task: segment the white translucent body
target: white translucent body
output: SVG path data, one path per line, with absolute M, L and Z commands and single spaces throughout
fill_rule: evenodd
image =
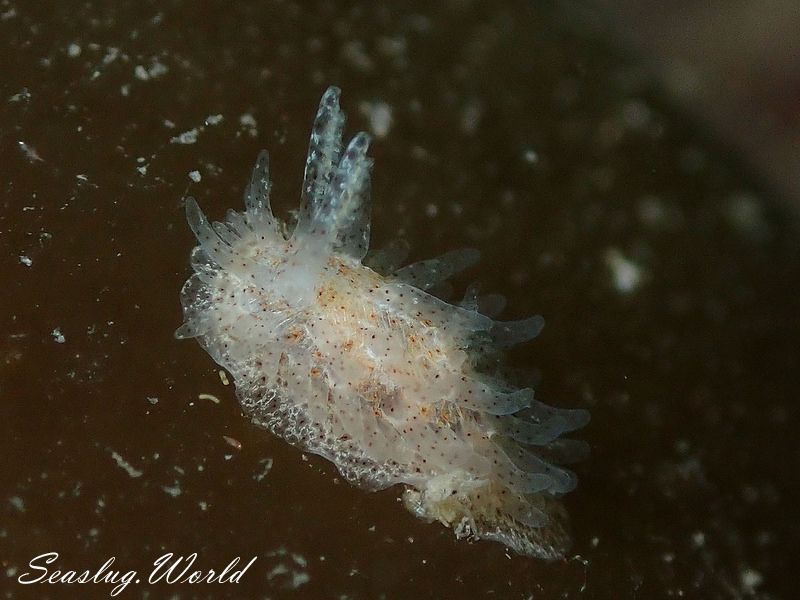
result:
M 187 217 L 199 243 L 191 257 L 195 273 L 182 289 L 185 323 L 176 333 L 177 337 L 196 337 L 210 355 L 233 375 L 239 400 L 254 421 L 297 446 L 331 460 L 347 480 L 369 491 L 404 484 L 404 503 L 416 516 L 450 525 L 458 536 L 496 539 L 519 553 L 552 559 L 562 556 L 569 544 L 565 514 L 558 497 L 576 487 L 575 475 L 550 461 L 574 459 L 584 449 L 580 443 L 558 437 L 588 422 L 586 411 L 555 409 L 535 401 L 532 389 L 517 388 L 484 369 L 497 362 L 499 348 L 535 338 L 543 323 L 540 317 L 514 322 L 498 322 L 479 312 L 481 306 L 503 307 L 498 296 L 480 297 L 471 289 L 459 307 L 424 292 L 477 260 L 476 251 L 464 250 L 399 268 L 401 251 L 395 248 L 366 257 L 369 238 L 369 179 L 368 136 L 360 132 L 343 151 L 341 142 L 344 117 L 339 108 L 339 90 L 331 87 L 323 96 L 312 133 L 297 224 L 291 233 L 270 213 L 268 155 L 262 151 L 245 194 L 245 212 L 229 211 L 224 222 L 209 224 L 193 199 L 187 200 Z

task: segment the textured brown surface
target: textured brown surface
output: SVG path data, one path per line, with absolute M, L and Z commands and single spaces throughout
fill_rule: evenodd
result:
M 109 586 L 20 586 L 15 582 L 31 556 L 60 551 L 64 567 L 95 569 L 111 555 L 123 569 L 146 570 L 162 552 L 198 553 L 205 568 L 220 568 L 236 555 L 260 557 L 238 586 L 130 586 L 125 597 L 179 598 L 690 598 L 794 597 L 792 562 L 798 546 L 797 354 L 800 254 L 790 221 L 719 144 L 606 47 L 575 30 L 573 17 L 532 9 L 532 3 L 410 5 L 302 3 L 172 3 L 61 4 L 0 3 L 0 250 L 0 423 L 0 593 L 10 598 L 108 597 Z M 538 340 L 513 354 L 517 365 L 540 373 L 539 397 L 553 405 L 590 407 L 594 421 L 580 435 L 593 445 L 591 458 L 576 467 L 582 482 L 566 499 L 576 540 L 571 559 L 552 564 L 506 555 L 500 545 L 459 543 L 442 527 L 420 522 L 401 508 L 394 490 L 369 495 L 338 481 L 332 468 L 249 425 L 202 349 L 171 337 L 181 320 L 178 294 L 193 243 L 181 210 L 183 194 L 193 193 L 215 218 L 237 203 L 259 148 L 271 149 L 277 211 L 296 206 L 310 118 L 321 91 L 330 83 L 341 85 L 352 128 L 383 128 L 386 103 L 394 119 L 374 148 L 375 240 L 404 232 L 416 259 L 468 244 L 485 252 L 474 277 L 509 296 L 508 319 L 541 312 L 549 322 Z M 197 127 L 195 144 L 170 143 Z M 214 393 L 220 404 L 196 396 Z

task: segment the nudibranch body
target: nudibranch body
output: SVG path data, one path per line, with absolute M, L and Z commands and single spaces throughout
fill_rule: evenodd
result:
M 588 422 L 586 411 L 551 408 L 535 400 L 532 389 L 515 387 L 498 374 L 502 348 L 536 337 L 543 324 L 541 316 L 509 323 L 492 320 L 486 306 L 503 304 L 497 296 L 479 297 L 471 287 L 461 305 L 451 305 L 427 291 L 477 260 L 476 251 L 462 250 L 400 268 L 400 251 L 384 251 L 368 256 L 371 160 L 367 155 L 369 137 L 361 132 L 342 148 L 344 116 L 339 107 L 339 90 L 331 86 L 323 96 L 313 125 L 297 222 L 291 230 L 271 213 L 267 152 L 261 152 L 244 196 L 245 212 L 228 211 L 224 222 L 209 223 L 193 199 L 187 199 L 187 220 L 199 243 L 192 252 L 193 273 L 181 292 L 185 321 L 175 334 L 180 338 L 196 337 L 213 359 L 232 374 L 243 409 L 254 421 L 297 447 L 329 459 L 350 483 L 371 491 L 401 484 L 405 506 L 417 516 L 451 526 L 458 537 L 488 538 L 501 542 L 518 553 L 552 559 L 563 556 L 570 542 L 560 496 L 576 487 L 575 475 L 554 463 L 575 459 L 584 445 L 559 436 Z

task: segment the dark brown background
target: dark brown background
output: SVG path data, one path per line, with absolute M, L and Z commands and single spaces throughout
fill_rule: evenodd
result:
M 443 2 L 437 3 L 164 2 L 64 3 L 0 2 L 0 420 L 0 590 L 7 598 L 107 598 L 111 586 L 20 586 L 16 581 L 33 555 L 58 550 L 63 568 L 95 569 L 111 555 L 119 568 L 143 572 L 163 552 L 200 553 L 199 566 L 218 569 L 236 555 L 260 557 L 238 586 L 130 586 L 123 598 L 693 598 L 793 598 L 798 540 L 797 353 L 800 261 L 795 225 L 770 180 L 750 173 L 748 156 L 735 153 L 697 113 L 673 102 L 642 63 L 613 49 L 571 4 Z M 240 202 L 242 188 L 260 147 L 271 150 L 277 211 L 284 213 L 297 203 L 308 130 L 320 94 L 329 83 L 341 85 L 351 131 L 375 126 L 368 117 L 385 102 L 394 121 L 374 146 L 375 240 L 406 235 L 417 259 L 468 244 L 484 251 L 483 263 L 470 276 L 509 296 L 508 319 L 541 312 L 549 322 L 539 340 L 514 352 L 514 363 L 540 373 L 539 396 L 550 404 L 589 407 L 594 420 L 582 434 L 594 450 L 578 468 L 582 484 L 568 499 L 576 542 L 569 559 L 552 564 L 508 555 L 499 544 L 456 542 L 448 530 L 416 520 L 398 504 L 396 489 L 369 495 L 338 481 L 331 464 L 300 453 L 247 423 L 210 360 L 196 344 L 172 339 L 180 320 L 178 297 L 193 243 L 182 213 L 183 196 L 192 193 L 215 218 Z M 615 287 L 608 256 L 616 252 L 634 265 L 643 278 L 629 293 Z M 195 144 L 170 142 L 196 127 Z M 220 404 L 197 398 L 202 392 L 219 396 Z M 117 463 L 115 455 L 130 463 L 135 477 Z

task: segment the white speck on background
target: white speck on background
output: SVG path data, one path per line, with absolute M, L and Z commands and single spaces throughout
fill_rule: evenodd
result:
M 643 278 L 642 268 L 632 261 L 628 259 L 616 248 L 609 248 L 605 254 L 605 262 L 611 272 L 614 286 L 620 293 L 630 293 L 636 290 L 642 282 Z
M 193 182 L 198 183 L 200 182 L 202 178 L 200 173 L 198 170 L 194 170 L 190 172 L 189 172 L 188 176 Z
M 116 60 L 120 52 L 119 48 L 113 47 L 109 47 L 105 55 L 102 60 L 103 65 L 107 65 Z
M 32 265 L 32 261 L 28 256 L 24 255 L 20 255 L 19 258 L 20 263 L 21 263 L 26 266 L 30 267 Z
M 307 559 L 303 556 L 297 553 L 292 553 L 291 555 L 296 565 L 297 565 L 304 568 L 308 565 Z
M 386 136 L 390 130 L 393 122 L 392 107 L 388 104 L 381 101 L 370 103 L 366 102 L 361 104 L 361 111 L 369 120 L 372 133 L 378 138 L 382 138 Z
M 346 43 L 341 50 L 341 57 L 354 68 L 359 71 L 366 72 L 371 71 L 374 67 L 374 62 L 366 51 L 362 42 L 358 40 L 353 40 Z
M 134 69 L 134 74 L 136 78 L 145 81 L 152 79 L 155 79 L 165 74 L 169 71 L 168 67 L 157 59 L 153 59 L 149 67 L 145 67 L 142 65 L 137 65 Z
M 9 102 L 13 102 L 28 101 L 30 100 L 32 96 L 30 92 L 27 88 L 23 88 L 22 91 L 9 97 Z
M 212 115 L 208 116 L 205 120 L 205 124 L 209 126 L 214 126 L 220 124 L 224 119 L 223 114 Z
M 305 572 L 299 572 L 295 571 L 292 575 L 292 579 L 291 586 L 292 589 L 297 589 L 310 581 L 310 576 Z
M 539 156 L 537 152 L 532 149 L 528 149 L 523 153 L 523 158 L 526 162 L 530 164 L 536 164 L 539 160 Z
M 67 53 L 69 57 L 74 58 L 79 57 L 82 51 L 81 46 L 75 43 L 71 43 L 67 49 Z
M 163 491 L 174 498 L 180 496 L 182 492 L 179 482 L 176 481 L 173 486 L 161 486 Z
M 244 113 L 239 118 L 239 122 L 241 126 L 245 129 L 250 137 L 257 137 L 258 133 L 257 126 L 257 122 L 253 115 L 249 113 Z
M 39 161 L 44 162 L 42 158 L 38 154 L 35 148 L 29 145 L 22 141 L 18 141 L 18 146 L 23 153 L 30 162 Z
M 259 462 L 265 466 L 262 471 L 254 476 L 254 479 L 259 482 L 263 480 L 270 471 L 273 465 L 273 458 L 265 458 Z
M 757 571 L 753 569 L 746 569 L 741 572 L 740 578 L 743 590 L 745 593 L 752 594 L 756 588 L 760 586 L 763 581 L 763 576 Z
M 61 344 L 65 343 L 65 337 L 61 331 L 60 328 L 56 327 L 51 333 L 54 339 L 57 343 Z
M 143 472 L 136 469 L 129 463 L 119 454 L 111 449 L 111 455 L 112 459 L 116 462 L 119 467 L 126 471 L 131 478 L 137 478 L 141 476 Z
M 199 132 L 199 128 L 193 128 L 174 137 L 170 141 L 171 143 L 182 144 L 192 144 L 196 143 L 198 136 Z
M 692 542 L 695 548 L 702 548 L 705 544 L 705 533 L 698 531 L 692 534 Z
M 267 579 L 270 580 L 279 575 L 286 574 L 289 570 L 287 566 L 281 563 L 277 565 L 267 573 Z
M 20 512 L 25 512 L 25 508 L 24 501 L 18 496 L 13 496 L 8 499 L 12 506 Z

